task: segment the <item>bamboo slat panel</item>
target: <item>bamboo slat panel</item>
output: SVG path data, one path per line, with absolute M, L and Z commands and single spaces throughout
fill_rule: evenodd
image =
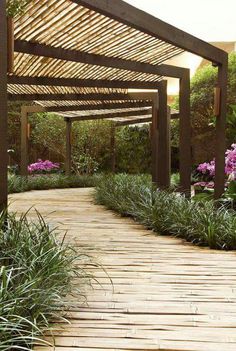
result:
M 155 64 L 158 64 L 182 52 L 183 50 L 149 35 L 86 8 L 68 0 L 34 0 L 29 3 L 26 13 L 15 20 L 15 34 L 17 39 L 41 43 L 56 47 L 79 50 L 89 53 L 93 53 L 110 57 L 114 57 Z
M 101 79 L 110 80 L 114 79 L 128 81 L 128 80 L 143 81 L 160 81 L 161 77 L 157 75 L 131 71 L 128 71 L 124 69 L 119 69 L 94 65 L 68 61 L 52 58 L 39 57 L 32 55 L 19 53 L 15 53 L 14 66 L 14 75 L 21 76 L 43 77 L 64 78 L 94 79 Z
M 68 50 L 76 50 L 86 53 L 93 54 L 138 62 L 149 63 L 155 65 L 159 64 L 183 52 L 183 50 L 156 38 L 79 5 L 69 0 L 32 0 L 28 6 L 24 14 L 15 19 L 15 39 L 36 43 L 44 44 L 56 48 L 62 48 Z M 13 74 L 17 76 L 91 79 L 97 79 L 110 80 L 115 79 L 127 81 L 129 80 L 158 82 L 163 78 L 158 75 L 138 72 L 128 71 L 127 70 L 68 61 L 47 57 L 43 57 L 20 53 L 15 53 Z M 31 91 L 37 93 L 51 93 L 55 92 L 62 93 L 76 90 L 76 88 L 67 89 L 58 87 L 31 87 L 24 85 L 8 86 L 8 92 L 16 94 L 23 94 Z M 104 89 L 99 89 L 100 93 Z M 111 89 L 113 92 L 117 90 Z
M 126 95 L 127 91 L 126 89 L 112 88 L 93 88 L 69 87 L 47 86 L 24 85 L 11 84 L 8 84 L 8 92 L 12 94 L 45 94 L 43 93 L 50 94 L 83 94 L 100 93 L 105 94 L 122 93 Z
M 87 290 L 88 306 L 73 298 L 69 299 L 70 307 L 68 314 L 70 324 L 61 323 L 55 324 L 55 350 L 60 351 L 137 350 L 188 351 L 236 351 L 236 276 L 235 272 L 236 258 L 235 253 L 217 251 L 196 247 L 175 238 L 166 236 L 157 236 L 129 218 L 122 218 L 101 206 L 94 205 L 92 195 L 93 189 L 66 189 L 64 190 L 36 191 L 23 194 L 11 195 L 11 210 L 26 211 L 34 204 L 43 215 L 47 215 L 52 225 L 58 225 L 62 231 L 68 230 L 66 240 L 79 250 L 82 248 L 104 266 L 109 276 L 103 270 L 95 268 L 91 269 L 101 285 L 95 284 L 92 289 Z M 37 351 L 52 351 L 54 347 L 37 348 Z M 47 340 L 52 340 L 48 333 Z

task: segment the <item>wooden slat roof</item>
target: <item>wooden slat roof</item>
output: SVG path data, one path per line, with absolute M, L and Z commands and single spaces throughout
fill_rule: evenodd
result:
M 183 50 L 156 38 L 148 34 L 96 12 L 70 0 L 32 0 L 23 15 L 15 18 L 15 42 L 25 42 L 41 44 L 50 47 L 76 51 L 84 53 L 100 55 L 109 58 L 113 58 L 157 65 L 176 55 L 180 54 Z M 158 82 L 162 79 L 162 75 L 101 66 L 79 62 L 75 62 L 56 58 L 46 57 L 15 51 L 14 76 L 33 77 L 92 79 L 98 80 L 143 81 Z M 8 84 L 8 90 L 9 94 L 60 94 L 83 93 L 89 94 L 90 92 L 109 93 L 125 92 L 125 90 L 114 88 L 87 88 L 44 86 L 21 84 Z M 51 106 L 51 102 L 41 101 L 42 106 Z M 63 105 L 69 104 L 74 105 L 74 101 L 63 103 Z M 55 101 L 55 106 L 59 105 L 62 101 Z
M 15 34 L 17 39 L 41 43 L 55 47 L 59 47 L 72 50 L 73 49 L 96 54 L 119 58 L 126 59 L 154 64 L 158 64 L 182 52 L 183 50 L 133 28 L 79 5 L 69 0 L 33 0 L 29 5 L 25 14 L 15 20 L 16 27 Z

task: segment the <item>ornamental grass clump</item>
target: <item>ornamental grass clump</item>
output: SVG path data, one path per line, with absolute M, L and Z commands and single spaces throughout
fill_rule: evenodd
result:
M 158 233 L 168 235 L 172 235 L 183 238 L 188 241 L 201 246 L 208 246 L 214 249 L 219 249 L 232 250 L 236 249 L 236 219 L 235 212 L 227 209 L 223 207 L 217 208 L 213 201 L 203 202 L 190 201 L 180 194 L 168 191 L 164 191 L 156 190 L 148 177 L 144 176 L 133 176 L 122 174 L 102 178 L 96 188 L 96 201 L 106 206 L 111 209 L 118 211 L 121 215 L 130 216 L 150 229 Z
M 37 220 L 29 221 L 24 214 L 18 219 L 15 214 L 0 214 L 0 351 L 20 349 L 23 350 L 32 350 L 32 344 L 42 344 L 40 337 L 46 328 L 48 330 L 52 321 L 61 317 L 62 313 L 66 306 L 66 298 L 71 294 L 75 294 L 78 298 L 83 295 L 82 289 L 86 281 L 89 282 L 90 277 L 83 268 L 89 259 L 82 253 L 75 252 L 71 247 L 63 242 L 57 240 L 57 233 L 51 230 L 44 221 L 40 214 L 37 214 Z M 76 288 L 73 282 L 76 276 Z

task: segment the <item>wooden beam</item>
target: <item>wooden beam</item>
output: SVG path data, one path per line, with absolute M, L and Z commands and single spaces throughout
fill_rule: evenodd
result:
M 157 184 L 158 188 L 163 189 L 167 189 L 170 187 L 171 169 L 171 156 L 170 149 L 171 151 L 170 142 L 170 109 L 167 105 L 167 81 L 162 80 L 162 86 L 159 90 L 158 93 L 159 104 L 158 108 L 157 129 L 158 134 L 157 145 Z
M 146 118 L 138 118 L 127 120 L 114 122 L 114 123 L 116 127 L 120 127 L 130 125 L 146 123 L 150 123 L 152 120 L 151 116 Z
M 6 7 L 6 1 L 2 0 L 0 3 L 0 58 L 1 56 L 0 65 L 0 211 L 7 209 L 7 168 L 8 164 L 7 141 L 7 30 Z
M 137 110 L 120 112 L 104 113 L 95 114 L 78 116 L 66 116 L 65 119 L 69 118 L 70 120 L 75 121 L 93 120 L 102 119 L 116 118 L 120 118 L 124 117 L 124 118 L 128 117 L 147 116 L 150 114 L 151 116 L 151 110 L 149 109 L 145 110 Z
M 25 108 L 22 108 L 21 111 L 21 163 L 20 172 L 22 176 L 27 176 L 28 174 L 29 155 L 29 151 L 28 128 L 28 114 Z
M 72 0 L 72 1 L 102 14 L 106 16 L 150 35 L 178 47 L 202 57 L 213 62 L 220 63 L 224 61 L 226 53 L 222 50 L 217 48 L 212 45 L 189 34 L 149 14 L 144 12 L 133 6 L 121 0 L 115 0 L 111 1 L 103 0 Z
M 13 101 L 94 101 L 98 100 L 103 101 L 112 101 L 130 100 L 134 100 L 134 98 L 128 94 L 120 93 L 111 93 L 109 94 L 101 93 L 79 94 L 71 94 L 8 94 L 8 100 Z
M 218 67 L 218 89 L 220 89 L 219 114 L 216 118 L 216 152 L 215 163 L 216 161 L 215 170 L 215 191 L 214 193 L 215 199 L 219 199 L 224 192 L 225 186 L 225 162 L 226 140 L 226 115 L 227 111 L 226 107 L 227 99 L 227 85 L 228 63 L 227 59 L 223 64 Z
M 191 156 L 191 128 L 190 105 L 190 76 L 187 72 L 180 80 L 179 106 L 180 122 L 180 138 L 179 142 L 180 162 L 180 191 L 186 195 L 186 197 L 191 197 L 191 163 L 192 165 Z
M 19 40 L 15 40 L 15 51 L 18 52 L 38 56 L 48 57 L 63 60 L 88 64 L 125 70 L 139 72 L 161 76 L 166 76 L 178 78 L 182 76 L 183 72 L 186 69 L 182 68 L 164 64 L 159 65 L 155 65 L 129 60 L 120 59 L 118 58 L 108 57 L 104 55 L 93 54 L 74 50 L 63 49 L 59 47 L 54 47 L 42 44 Z
M 72 147 L 71 143 L 72 135 L 72 122 L 68 117 L 66 120 L 66 150 L 65 167 L 65 173 L 68 177 L 71 173 L 72 157 Z
M 58 106 L 54 106 L 46 107 L 39 105 L 24 105 L 24 109 L 25 107 L 29 113 L 40 112 L 50 112 L 81 111 L 95 111 L 99 110 L 120 109 L 134 108 L 143 107 L 151 107 L 152 104 L 151 101 L 132 101 L 128 102 L 113 102 L 105 103 L 105 102 L 98 104 L 89 104 L 74 105 Z
M 137 81 L 106 80 L 87 79 L 65 78 L 43 77 L 35 77 L 23 76 L 10 75 L 8 78 L 8 84 L 25 85 L 45 86 L 72 87 L 96 87 L 105 88 L 142 89 L 158 89 L 159 83 L 160 82 Z

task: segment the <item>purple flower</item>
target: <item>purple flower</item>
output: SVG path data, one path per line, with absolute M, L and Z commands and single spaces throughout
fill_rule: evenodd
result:
M 231 149 L 228 149 L 225 154 L 225 173 L 226 175 L 232 177 L 230 178 L 235 177 L 236 171 L 236 144 L 232 144 L 231 147 Z M 212 177 L 214 177 L 215 173 L 215 160 L 213 160 L 209 162 L 210 163 L 205 162 L 201 164 L 197 167 L 197 170 L 204 175 L 208 175 Z
M 29 165 L 28 168 L 29 173 L 36 173 L 49 172 L 60 168 L 60 166 L 58 163 L 54 163 L 48 160 L 42 161 L 44 160 L 38 159 L 38 161 Z

